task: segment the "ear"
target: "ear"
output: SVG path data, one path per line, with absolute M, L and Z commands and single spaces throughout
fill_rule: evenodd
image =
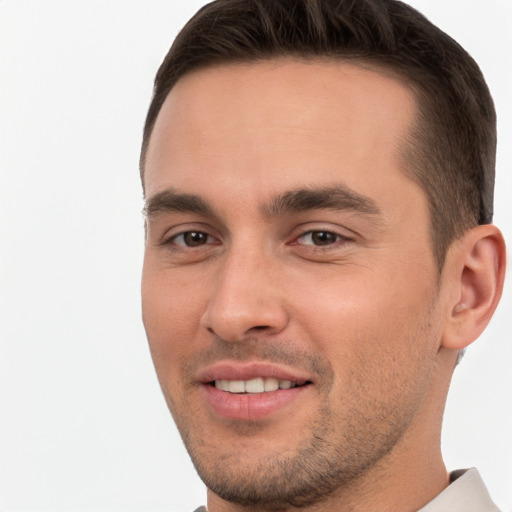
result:
M 482 225 L 469 230 L 459 241 L 455 242 L 448 252 L 447 259 L 443 273 L 448 272 L 448 276 L 444 275 L 443 279 L 450 283 L 450 289 L 447 313 L 447 320 L 443 334 L 442 345 L 447 348 L 455 350 L 463 349 L 477 339 L 489 322 L 496 308 L 501 296 L 504 282 L 506 255 L 505 244 L 502 234 L 495 225 Z

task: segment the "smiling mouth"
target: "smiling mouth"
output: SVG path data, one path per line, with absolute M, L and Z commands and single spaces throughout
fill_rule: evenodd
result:
M 288 380 L 282 380 L 271 377 L 264 378 L 262 377 L 258 377 L 247 380 L 216 380 L 209 383 L 212 386 L 221 391 L 236 394 L 252 394 L 267 393 L 279 390 L 286 390 L 311 384 L 310 381 L 299 382 Z

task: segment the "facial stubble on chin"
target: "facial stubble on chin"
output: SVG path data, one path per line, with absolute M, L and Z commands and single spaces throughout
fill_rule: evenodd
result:
M 286 364 L 307 370 L 317 376 L 319 405 L 310 423 L 306 425 L 298 446 L 292 447 L 285 452 L 263 455 L 256 461 L 244 461 L 243 443 L 268 429 L 272 429 L 263 422 L 239 422 L 227 419 L 225 423 L 232 432 L 233 438 L 230 452 L 218 453 L 215 437 L 209 434 L 208 429 L 197 424 L 198 415 L 191 409 L 177 413 L 176 408 L 169 402 L 170 407 L 183 440 L 199 475 L 208 488 L 224 500 L 247 507 L 256 507 L 260 510 L 282 510 L 290 507 L 301 508 L 325 501 L 339 489 L 353 482 L 391 450 L 403 433 L 409 421 L 403 417 L 403 411 L 385 409 L 381 405 L 368 403 L 367 407 L 382 411 L 378 413 L 384 417 L 386 428 L 375 430 L 367 415 L 374 417 L 375 413 L 355 406 L 345 414 L 343 431 L 339 433 L 336 425 L 340 418 L 335 418 L 329 404 L 330 396 L 333 392 L 334 371 L 329 361 L 311 354 L 288 349 L 285 344 L 262 343 L 257 340 L 250 340 L 236 345 L 218 339 L 211 348 L 202 352 L 185 369 L 184 374 L 188 379 L 200 365 L 226 358 L 243 361 L 251 358 Z M 353 387 L 361 396 L 355 400 L 364 400 L 365 383 L 364 379 Z

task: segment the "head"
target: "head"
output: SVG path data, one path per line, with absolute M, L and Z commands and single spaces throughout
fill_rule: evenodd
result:
M 430 500 L 434 469 L 442 466 L 439 438 L 444 401 L 458 352 L 477 337 L 487 323 L 499 299 L 503 278 L 504 244 L 496 228 L 488 223 L 491 214 L 494 149 L 494 113 L 489 93 L 474 61 L 453 41 L 401 1 L 349 1 L 221 0 L 204 7 L 181 32 L 159 70 L 144 133 L 141 168 L 147 203 L 147 237 L 142 289 L 144 321 L 155 366 L 166 400 L 197 469 L 215 499 L 261 510 L 314 506 L 320 502 L 341 500 L 355 509 L 376 509 L 375 481 L 398 498 L 413 476 L 423 487 L 409 492 L 411 510 Z
M 404 145 L 404 171 L 423 188 L 428 198 L 431 218 L 433 250 L 440 269 L 449 245 L 470 227 L 492 222 L 496 140 L 496 116 L 491 95 L 478 65 L 461 46 L 406 3 L 395 0 L 334 1 L 326 0 L 273 1 L 259 0 L 220 0 L 204 6 L 188 23 L 179 34 L 157 73 L 153 97 L 145 124 L 140 164 L 142 183 L 144 179 L 145 159 L 155 121 L 168 94 L 181 77 L 195 70 L 230 63 L 248 63 L 288 56 L 308 60 L 337 60 L 350 61 L 373 66 L 405 83 L 415 95 L 419 113 Z

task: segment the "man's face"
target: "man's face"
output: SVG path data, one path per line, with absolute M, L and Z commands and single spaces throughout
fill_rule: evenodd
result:
M 421 422 L 430 401 L 431 381 L 442 330 L 437 271 L 431 248 L 428 206 L 425 195 L 401 170 L 400 149 L 415 116 L 415 100 L 403 84 L 376 72 L 348 63 L 281 60 L 242 66 L 215 67 L 184 76 L 172 90 L 159 114 L 148 152 L 145 181 L 148 210 L 147 238 L 142 287 L 143 317 L 155 366 L 166 399 L 194 462 L 207 486 L 221 497 L 239 503 L 308 504 L 326 496 L 403 451 L 411 454 L 424 439 Z

